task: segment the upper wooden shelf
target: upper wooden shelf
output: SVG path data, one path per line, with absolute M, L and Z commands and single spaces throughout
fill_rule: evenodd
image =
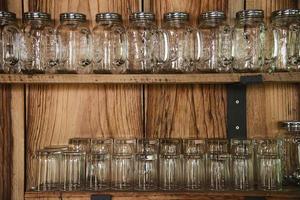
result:
M 293 83 L 300 82 L 300 72 L 292 72 L 288 73 L 275 73 L 271 74 L 261 73 L 245 73 L 237 74 L 239 73 L 217 74 L 219 73 L 213 74 L 45 74 L 29 75 L 7 74 L 0 74 L 0 83 L 13 83 L 24 84 L 57 83 L 84 83 L 105 84 L 109 83 L 116 84 L 189 84 L 198 83 L 205 84 L 224 83 L 222 84 L 231 83 L 237 83 L 241 82 L 245 83 L 266 82 L 288 82 Z

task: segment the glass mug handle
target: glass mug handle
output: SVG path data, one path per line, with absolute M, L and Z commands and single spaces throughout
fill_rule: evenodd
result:
M 199 62 L 201 58 L 202 54 L 203 46 L 203 41 L 201 32 L 198 30 L 193 30 L 193 34 L 195 42 L 194 45 L 195 45 L 194 48 L 195 49 L 194 56 L 194 60 L 195 62 Z
M 159 47 L 158 52 L 155 48 L 157 47 L 152 47 L 154 48 L 153 50 L 157 52 L 156 54 L 157 64 L 160 65 L 164 64 L 164 63 L 168 62 L 169 58 L 169 40 L 168 33 L 165 31 L 161 29 L 158 29 L 157 32 L 158 45 Z

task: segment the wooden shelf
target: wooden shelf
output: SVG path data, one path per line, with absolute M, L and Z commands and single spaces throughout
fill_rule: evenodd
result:
M 259 73 L 243 73 L 239 74 L 235 73 L 221 74 L 157 74 L 80 74 L 82 75 L 74 74 L 50 74 L 28 75 L 6 74 L 0 74 L 0 83 L 17 83 L 21 84 L 52 83 L 83 83 L 106 84 L 112 83 L 113 84 L 181 84 L 195 84 L 199 83 L 203 84 L 224 83 L 222 84 L 231 83 L 237 83 L 241 81 L 241 77 L 246 78 L 252 77 L 256 78 L 260 78 L 264 82 L 286 82 L 293 83 L 300 82 L 300 72 L 292 72 L 288 73 L 275 73 L 271 74 Z
M 79 192 L 25 192 L 25 200 L 48 198 L 52 200 L 61 199 L 90 200 L 91 195 L 96 194 L 101 195 L 111 195 L 113 198 L 113 200 L 120 199 L 128 199 L 133 200 L 137 199 L 142 200 L 155 200 L 160 199 L 169 200 L 180 199 L 197 200 L 195 199 L 201 200 L 216 199 L 220 200 L 222 199 L 226 200 L 241 199 L 238 197 L 268 197 L 285 200 L 288 199 L 300 199 L 300 190 L 292 189 L 294 190 L 286 190 L 277 192 L 257 191 L 252 191 L 240 192 L 236 191 L 210 192 L 209 191 L 205 192 L 185 192 L 187 191 L 182 192 L 178 191 L 172 192 L 153 191 L 149 192 L 119 192 L 115 191 L 99 192 L 85 192 L 87 191 Z

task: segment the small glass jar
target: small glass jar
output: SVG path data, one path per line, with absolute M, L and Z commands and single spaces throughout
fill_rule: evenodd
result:
M 57 32 L 59 41 L 59 65 L 57 69 L 57 73 L 88 73 L 91 71 L 92 57 L 92 38 L 90 30 L 86 19 L 86 15 L 79 13 L 61 13 L 60 16 L 60 24 L 57 28 Z
M 256 167 L 257 185 L 258 189 L 263 190 L 282 190 L 282 181 L 283 177 L 282 168 L 283 170 L 282 163 L 282 159 L 283 147 L 281 139 L 266 138 L 262 139 L 255 139 L 256 151 Z
M 159 156 L 159 185 L 160 189 L 165 190 L 176 190 L 181 188 L 182 178 L 182 161 L 181 157 L 182 149 L 182 141 L 179 139 L 160 139 Z
M 138 190 L 144 190 L 144 191 L 157 189 L 158 179 L 158 140 L 154 139 L 138 139 L 137 142 L 137 151 L 135 163 L 135 189 Z
M 128 55 L 127 53 L 128 65 L 128 73 L 148 73 L 157 72 L 163 63 L 167 62 L 168 56 L 168 40 L 167 35 L 164 31 L 159 30 L 155 23 L 155 16 L 153 13 L 145 12 L 138 12 L 130 15 L 129 19 L 130 23 L 127 29 Z
M 184 182 L 183 184 L 185 189 L 190 190 L 203 190 L 205 187 L 205 170 L 206 158 L 205 153 L 206 155 L 206 149 L 205 140 L 195 139 L 187 139 L 183 140 L 183 170 Z
M 87 156 L 87 173 L 86 178 L 87 176 L 86 187 L 87 189 L 96 191 L 101 190 L 105 190 L 110 188 L 111 166 L 112 143 L 112 139 L 92 139 L 91 142 L 91 151 Z
M 283 159 L 284 163 L 284 184 L 289 185 L 300 185 L 300 121 L 285 121 L 280 123 L 281 127 L 285 129 L 286 130 L 286 134 L 284 138 L 284 155 Z
M 55 30 L 51 24 L 51 18 L 50 14 L 46 13 L 38 12 L 28 12 L 24 14 L 24 22 L 23 35 L 21 45 L 21 58 L 23 66 L 21 70 L 25 73 L 33 74 L 38 73 L 44 73 L 48 70 L 55 68 L 58 64 L 58 39 Z
M 209 11 L 201 14 L 199 18 L 199 23 L 198 30 L 200 33 L 199 37 L 201 41 L 200 46 L 196 45 L 199 62 L 196 65 L 197 71 L 202 72 L 230 72 L 232 64 L 232 31 L 229 25 L 225 21 L 225 16 L 224 12 L 218 11 Z
M 259 72 L 263 70 L 264 64 L 264 55 L 265 33 L 265 25 L 263 20 L 264 16 L 263 10 L 243 10 L 236 13 L 236 22 L 233 33 L 233 48 L 232 55 L 234 60 L 233 67 L 234 71 L 239 72 Z
M 193 63 L 195 58 L 194 39 L 194 35 L 195 33 L 192 28 L 189 24 L 189 14 L 184 12 L 172 12 L 164 14 L 164 18 L 163 29 L 167 32 L 169 41 L 169 61 L 165 64 L 163 69 L 165 72 L 176 73 L 193 72 Z
M 234 190 L 253 190 L 254 188 L 254 147 L 253 142 L 252 140 L 232 139 L 231 142 L 231 151 L 232 161 L 231 170 L 232 186 Z
M 300 36 L 299 32 L 300 30 L 300 20 L 299 22 L 300 14 L 300 10 L 296 9 L 288 9 L 284 10 L 279 10 L 272 12 L 271 23 L 271 30 L 273 31 L 275 40 L 274 43 L 274 50 L 273 54 L 276 59 L 275 65 L 273 70 L 281 72 L 292 71 L 300 71 L 300 48 L 299 44 Z
M 227 190 L 229 189 L 231 184 L 230 177 L 230 158 L 228 142 L 226 139 L 208 139 L 206 140 L 207 150 L 207 166 L 206 170 L 207 176 L 207 185 L 209 190 L 213 190 L 220 191 Z
M 93 71 L 95 73 L 124 73 L 126 70 L 126 54 L 127 50 L 126 35 L 125 29 L 122 23 L 122 15 L 115 13 L 100 13 L 96 15 L 96 20 L 97 24 L 93 30 L 93 44 L 94 54 L 93 58 L 94 62 Z
M 0 29 L 1 33 L 0 46 L 0 73 L 18 73 L 21 71 L 20 62 L 19 63 L 20 57 L 20 42 L 21 36 L 19 28 L 16 22 L 16 17 L 15 13 L 3 11 L 0 11 Z

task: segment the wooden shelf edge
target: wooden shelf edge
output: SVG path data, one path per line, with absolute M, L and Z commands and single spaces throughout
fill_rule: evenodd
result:
M 292 72 L 288 73 L 275 73 L 271 74 L 259 73 L 243 73 L 239 74 L 235 73 L 221 74 L 215 73 L 217 74 L 45 74 L 29 75 L 7 74 L 0 74 L 0 83 L 7 84 L 43 84 L 41 83 L 50 84 L 48 83 L 56 84 L 63 83 L 67 84 L 71 83 L 88 84 L 198 84 L 218 84 L 235 83 L 239 83 L 242 76 L 253 77 L 257 76 L 261 76 L 263 82 L 284 82 L 295 83 L 300 82 L 300 72 Z

